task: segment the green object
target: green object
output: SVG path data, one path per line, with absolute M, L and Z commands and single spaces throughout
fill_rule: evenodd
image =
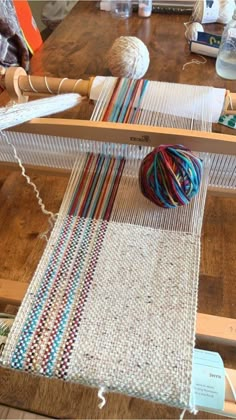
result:
M 223 115 L 225 116 L 221 116 L 218 122 L 221 124 L 226 126 L 230 128 L 236 129 L 236 115 Z

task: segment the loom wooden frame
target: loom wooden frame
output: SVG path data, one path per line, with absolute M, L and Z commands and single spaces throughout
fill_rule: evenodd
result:
M 120 143 L 125 144 L 134 144 L 157 147 L 160 144 L 176 144 L 180 143 L 196 151 L 229 154 L 233 155 L 236 154 L 236 137 L 231 135 L 176 129 L 125 124 L 51 118 L 43 118 L 41 119 L 34 119 L 29 122 L 11 129 L 13 131 L 71 138 L 75 139 L 79 138 L 91 140 Z M 226 345 L 236 345 L 236 319 L 227 318 L 198 313 L 197 316 L 197 337 L 207 341 L 216 342 Z M 0 279 L 0 300 L 12 304 L 20 304 L 26 292 L 28 285 L 14 281 L 4 279 Z M 215 411 L 215 413 L 236 417 L 236 404 L 231 390 L 228 383 L 226 383 L 225 407 L 223 412 L 219 412 Z M 236 387 L 236 370 L 230 369 L 226 369 L 235 389 Z M 44 170 L 48 171 L 48 168 L 37 168 L 40 170 Z M 229 193 L 227 189 L 222 193 Z M 24 83 L 29 83 L 24 78 Z M 216 193 L 221 192 L 217 188 Z M 72 81 L 74 86 L 76 81 Z

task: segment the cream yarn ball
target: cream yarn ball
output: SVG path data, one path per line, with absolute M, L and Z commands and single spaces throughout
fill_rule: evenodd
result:
M 118 77 L 124 77 L 129 78 L 138 79 L 142 78 L 145 74 L 149 66 L 150 61 L 149 52 L 147 48 L 143 42 L 139 38 L 130 36 L 121 36 L 115 40 L 108 54 L 108 66 L 110 71 L 113 76 Z
M 223 24 L 227 24 L 231 19 L 233 15 L 235 6 L 235 0 L 215 0 L 214 6 L 215 8 L 214 16 L 210 17 L 209 16 L 205 22 L 204 17 L 204 9 L 206 4 L 206 0 L 197 0 L 194 6 L 192 15 L 191 20 L 195 22 L 205 23 L 209 23 L 218 22 Z
M 202 25 L 198 22 L 194 22 L 192 23 L 188 23 L 184 25 L 186 26 L 185 37 L 186 37 L 188 41 L 197 41 L 198 36 L 198 32 L 204 32 L 204 29 Z

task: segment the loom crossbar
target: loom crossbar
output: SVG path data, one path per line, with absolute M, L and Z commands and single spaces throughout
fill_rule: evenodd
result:
M 27 123 L 21 125 L 10 129 L 13 131 L 36 134 L 41 134 L 53 136 L 58 136 L 83 139 L 126 144 L 156 147 L 161 144 L 181 144 L 197 152 L 207 152 L 234 155 L 236 154 L 236 137 L 232 135 L 227 135 L 219 133 L 205 132 L 201 132 L 193 130 L 187 130 L 172 128 L 157 127 L 142 125 L 92 121 L 51 118 L 36 118 Z

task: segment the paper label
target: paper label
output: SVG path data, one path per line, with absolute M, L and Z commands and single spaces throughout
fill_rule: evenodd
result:
M 221 36 L 205 32 L 198 32 L 197 41 L 213 47 L 219 48 L 221 41 Z
M 203 12 L 202 23 L 213 23 L 217 21 L 219 14 L 219 1 L 217 0 L 204 0 L 203 5 Z
M 209 408 L 216 410 L 223 410 L 224 406 L 225 392 L 225 373 L 223 361 L 218 353 L 194 349 L 193 360 L 192 379 L 191 402 L 191 406 Z

